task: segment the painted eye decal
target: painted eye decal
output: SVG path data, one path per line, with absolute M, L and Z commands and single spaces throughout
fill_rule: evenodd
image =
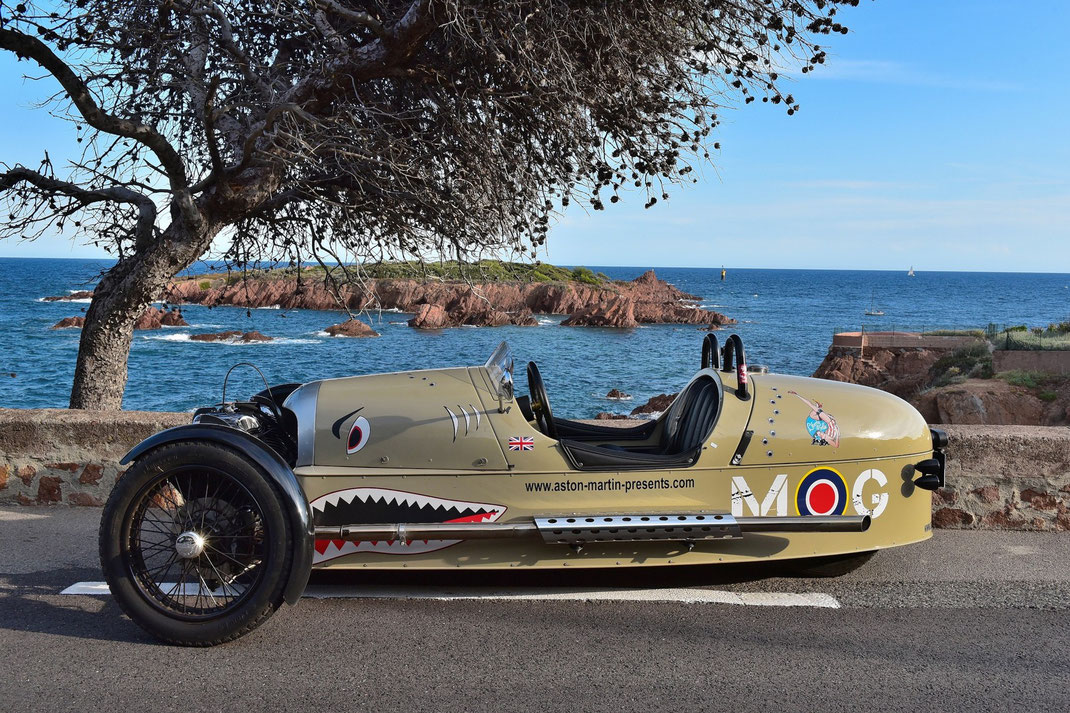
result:
M 370 425 L 367 419 L 360 415 L 354 422 L 350 430 L 347 442 L 346 454 L 352 454 L 361 450 L 367 444 L 370 434 Z

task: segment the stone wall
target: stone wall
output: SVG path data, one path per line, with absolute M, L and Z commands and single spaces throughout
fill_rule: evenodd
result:
M 952 440 L 948 450 L 948 487 L 934 495 L 934 524 L 938 527 L 1070 531 L 1070 429 L 1061 427 L 1005 426 L 943 426 Z M 190 414 L 143 412 L 100 413 L 60 410 L 0 410 L 0 504 L 57 504 L 101 506 L 123 468 L 117 462 L 130 448 L 156 431 L 189 422 Z M 628 421 L 614 421 L 612 425 L 635 425 Z
M 996 372 L 1011 371 L 1019 371 L 1040 372 L 1064 375 L 1070 374 L 1070 351 L 1046 350 L 994 350 L 993 355 L 993 367 Z
M 102 506 L 122 468 L 118 462 L 130 448 L 159 430 L 189 422 L 191 415 L 182 413 L 126 412 L 104 414 L 86 411 L 0 409 L 0 504 L 57 504 Z
M 834 334 L 832 342 L 833 346 L 860 348 L 911 348 L 945 350 L 952 351 L 979 341 L 975 336 L 928 335 L 914 332 L 843 332 Z
M 947 486 L 933 495 L 934 527 L 975 529 L 1070 530 L 1070 427 L 964 425 L 939 426 L 949 435 Z

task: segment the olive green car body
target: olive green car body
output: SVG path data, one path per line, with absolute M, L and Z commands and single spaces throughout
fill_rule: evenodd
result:
M 918 542 L 931 536 L 931 492 L 913 485 L 914 465 L 935 455 L 930 429 L 915 408 L 893 395 L 862 386 L 772 374 L 747 374 L 747 397 L 742 399 L 736 372 L 705 368 L 694 379 L 714 379 L 721 384 L 720 412 L 692 462 L 665 467 L 637 466 L 584 468 L 561 442 L 541 432 L 489 366 L 426 370 L 325 380 L 302 385 L 285 400 L 298 419 L 298 459 L 293 471 L 310 504 L 317 525 L 342 525 L 355 504 L 365 508 L 359 522 L 379 522 L 393 509 L 397 522 L 419 512 L 423 522 L 530 522 L 537 517 L 698 513 L 729 513 L 739 517 L 807 516 L 813 504 L 832 515 L 869 515 L 869 527 L 863 531 L 750 533 L 735 540 L 593 542 L 577 548 L 530 538 L 408 542 L 353 542 L 320 538 L 315 541 L 315 567 L 389 569 L 614 567 L 734 563 L 859 553 Z M 659 442 L 673 409 L 669 408 L 643 440 L 616 438 L 609 430 L 592 445 L 634 449 Z

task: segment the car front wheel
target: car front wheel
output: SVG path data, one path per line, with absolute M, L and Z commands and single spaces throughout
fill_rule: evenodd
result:
M 102 569 L 112 594 L 124 612 L 141 627 L 167 643 L 191 646 L 211 646 L 235 639 L 258 627 L 280 606 L 293 555 L 293 537 L 278 491 L 256 465 L 226 446 L 205 442 L 183 442 L 164 445 L 141 457 L 119 480 L 104 509 L 99 538 Z

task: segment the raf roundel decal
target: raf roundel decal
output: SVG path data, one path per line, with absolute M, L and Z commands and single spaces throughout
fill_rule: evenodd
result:
M 796 492 L 796 510 L 799 515 L 843 515 L 850 500 L 848 488 L 845 480 L 839 472 L 830 467 L 820 467 L 812 470 L 802 478 Z
M 370 425 L 367 419 L 360 415 L 354 422 L 349 433 L 346 450 L 347 454 L 352 454 L 361 450 L 368 442 L 370 435 Z

